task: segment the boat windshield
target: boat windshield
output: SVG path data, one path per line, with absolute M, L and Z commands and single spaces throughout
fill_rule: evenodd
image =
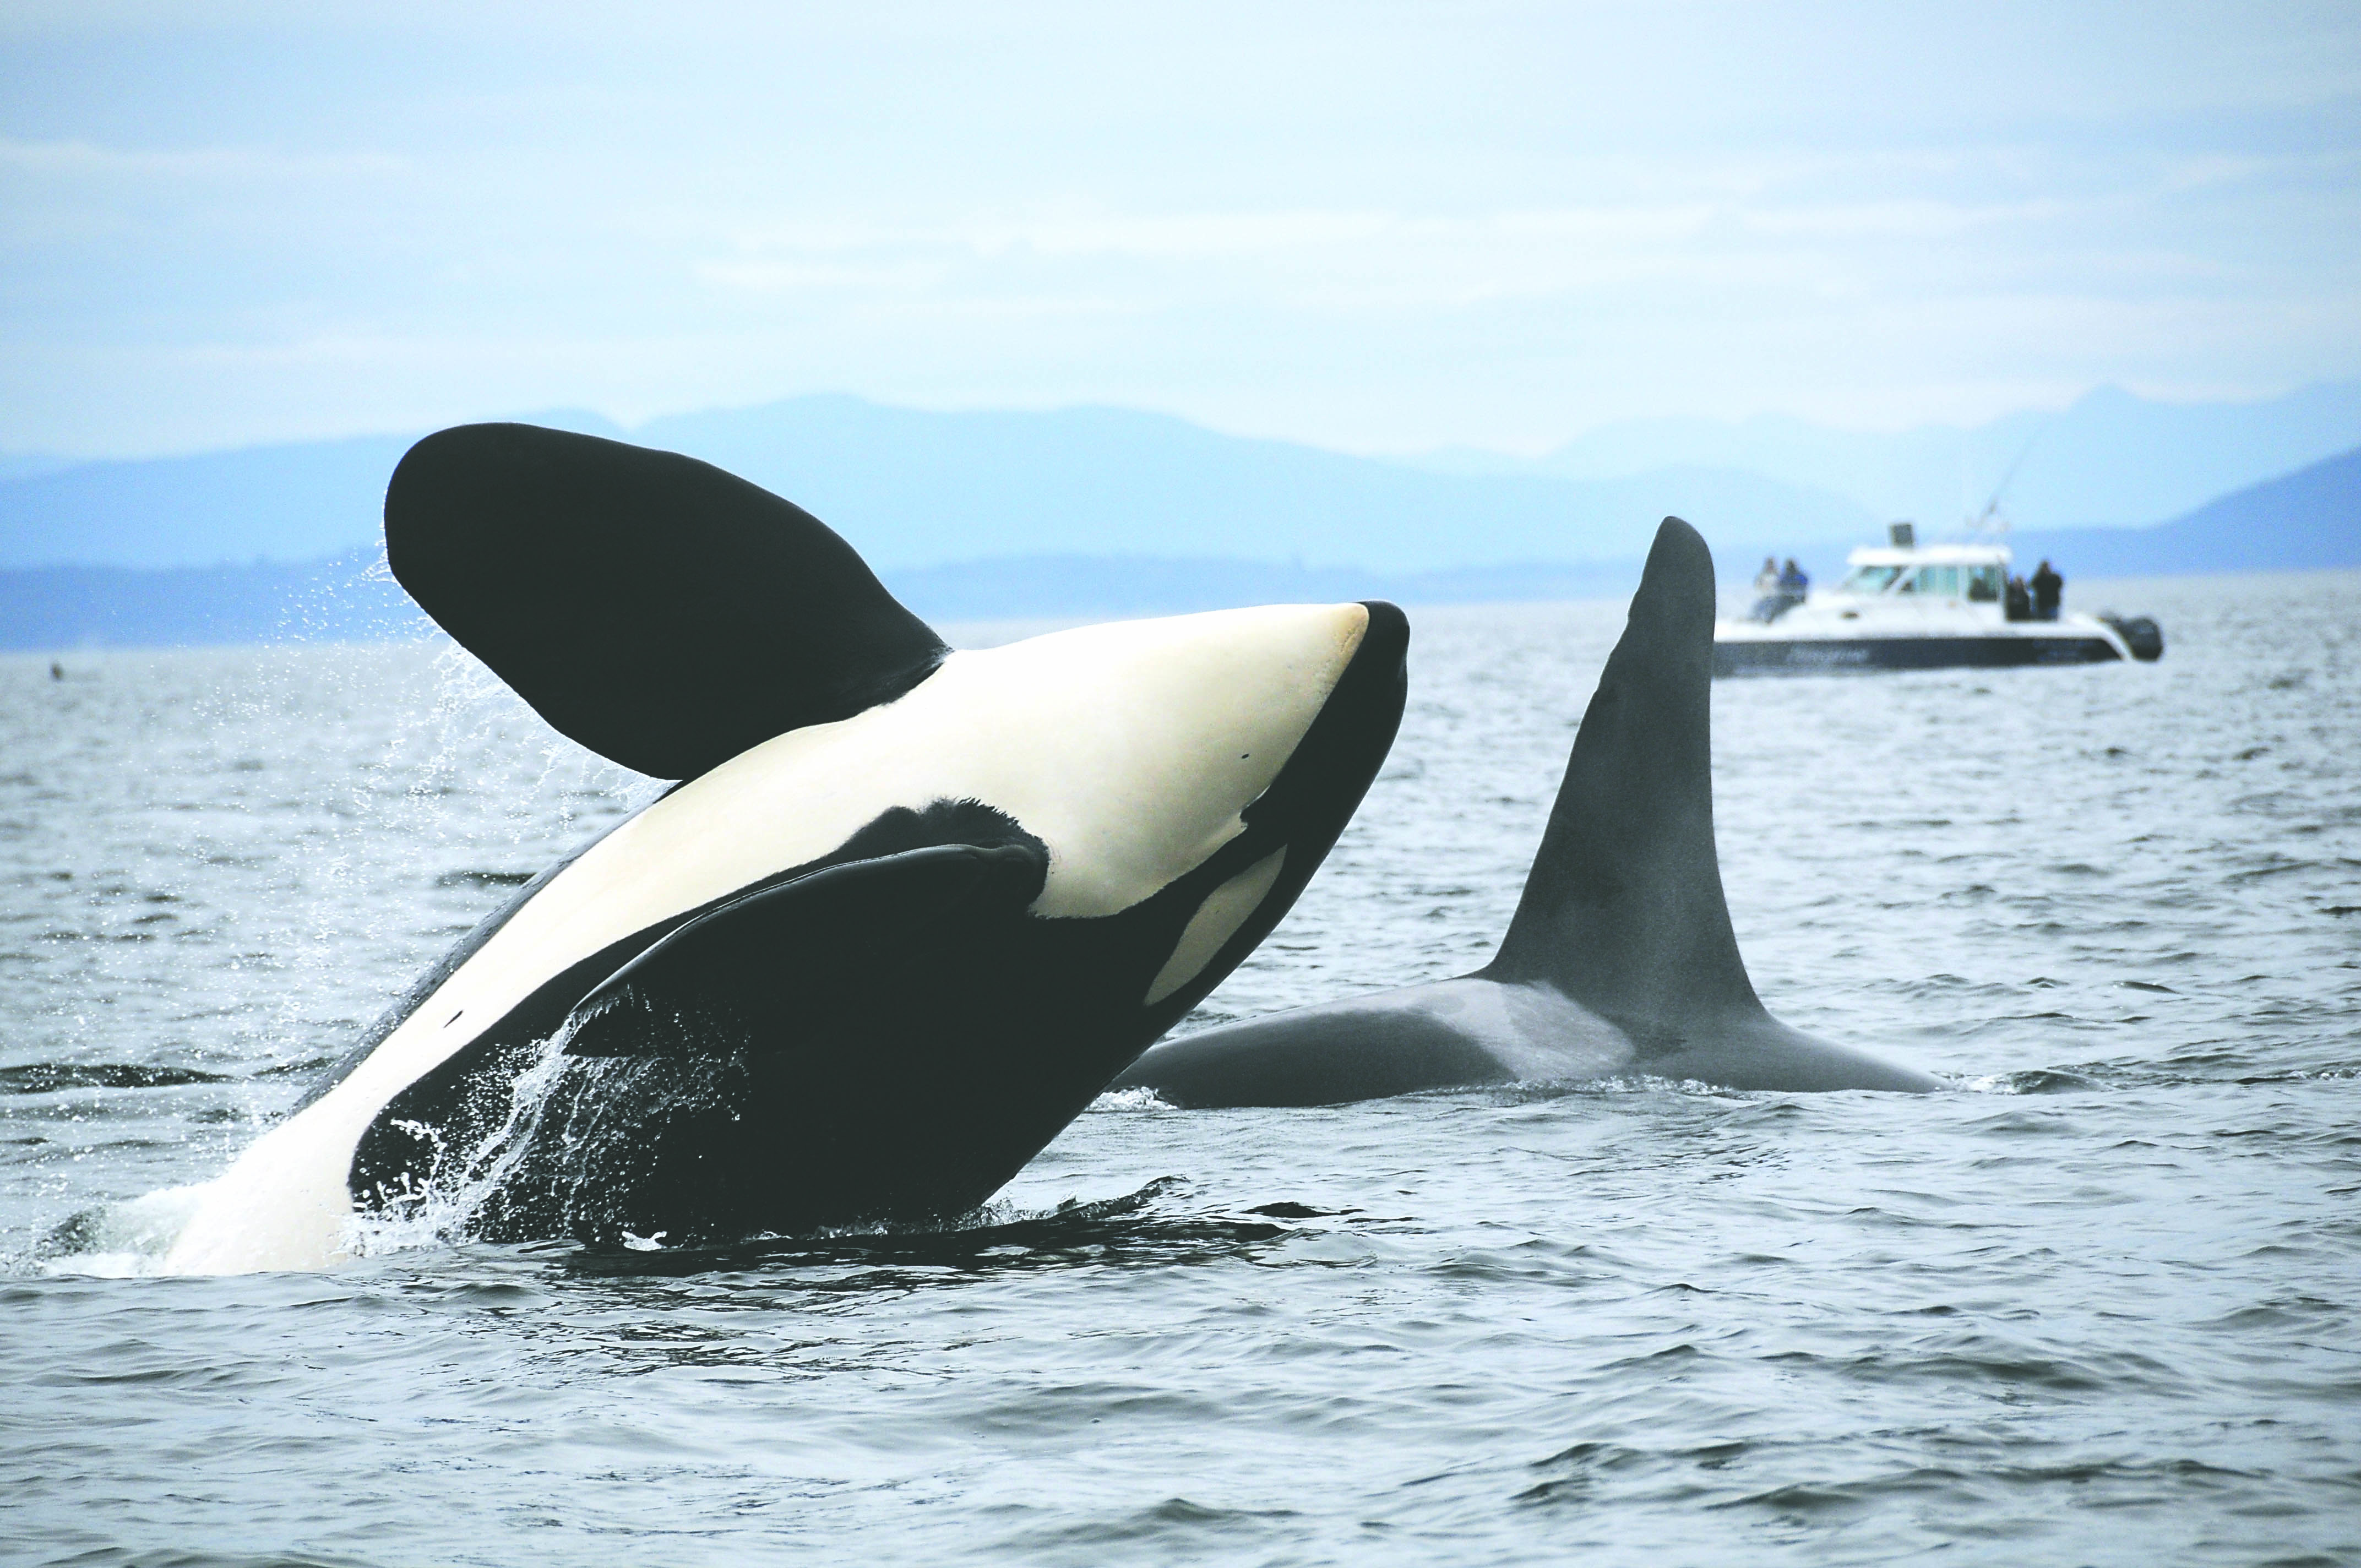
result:
M 1960 568 L 1955 565 L 1921 566 L 1912 579 L 1905 582 L 1897 591 L 1946 598 L 1957 598 L 1960 591 Z
M 1863 565 L 1857 568 L 1845 578 L 1840 586 L 1842 591 L 1861 595 L 1872 595 L 1884 591 L 1902 568 L 1894 565 Z

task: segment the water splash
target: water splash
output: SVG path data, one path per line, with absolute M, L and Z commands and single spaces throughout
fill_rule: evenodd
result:
M 507 1081 L 506 1113 L 487 1135 L 467 1148 L 453 1151 L 436 1129 L 409 1126 L 434 1151 L 426 1171 L 396 1189 L 382 1189 L 347 1222 L 342 1245 L 349 1257 L 372 1257 L 424 1246 L 456 1245 L 470 1239 L 483 1213 L 527 1157 L 561 1082 L 570 1073 L 596 1073 L 603 1064 L 565 1055 L 572 1032 L 569 1026 L 532 1047 L 529 1064 Z

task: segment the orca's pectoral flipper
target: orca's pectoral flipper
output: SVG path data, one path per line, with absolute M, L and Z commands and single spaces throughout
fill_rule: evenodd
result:
M 1601 1015 L 1641 1027 L 1732 1011 L 1762 1013 L 1736 944 L 1720 881 L 1713 823 L 1709 718 L 1715 584 L 1710 552 L 1695 529 L 1669 517 L 1660 527 L 1621 635 L 1581 722 L 1567 768 L 1513 922 L 1486 975 L 1499 981 L 1545 981 Z
M 1015 921 L 1041 890 L 1048 862 L 1039 847 L 1027 843 L 984 848 L 962 844 L 936 846 L 831 866 L 730 901 L 673 930 L 590 992 L 570 1014 L 566 1054 L 579 1056 L 661 1055 L 740 1046 L 760 1050 L 858 1036 L 894 1017 L 911 1000 L 912 969 L 928 965 L 947 941 L 976 942 L 979 933 Z
M 484 661 L 556 729 L 615 762 L 661 778 L 688 778 L 789 729 L 842 718 L 910 690 L 949 652 L 937 635 L 889 595 L 850 545 L 810 514 L 752 484 L 687 456 L 518 423 L 447 429 L 416 443 L 393 472 L 384 504 L 388 561 L 400 584 L 452 636 Z

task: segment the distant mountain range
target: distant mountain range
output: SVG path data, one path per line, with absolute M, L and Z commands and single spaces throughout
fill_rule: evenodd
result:
M 1740 470 L 1841 496 L 1882 521 L 1912 518 L 1924 529 L 1947 532 L 1980 512 L 1996 492 L 2020 525 L 2048 529 L 2141 525 L 2180 516 L 2225 493 L 2361 445 L 2361 380 L 2318 385 L 2261 402 L 2172 404 L 2145 400 L 2115 388 L 2099 388 L 2059 413 L 2018 412 L 1974 428 L 1930 426 L 1890 433 L 1839 431 L 1769 414 L 1736 423 L 1670 418 L 1620 422 L 1596 429 L 1543 457 L 1524 459 L 1457 448 L 1414 460 L 1437 472 L 1543 475 L 1588 480 L 1620 477 L 1674 465 Z M 1795 539 L 1798 543 L 1844 533 L 1838 529 Z
M 2361 566 L 2361 450 L 2354 450 L 2220 497 L 2171 521 L 2145 527 L 2015 530 L 2000 536 L 2026 570 L 2046 557 L 2074 579 L 2178 576 L 2190 574 Z M 1792 553 L 1817 582 L 1834 581 L 1850 544 L 1874 541 L 1856 540 L 1797 547 Z M 1719 554 L 1724 579 L 1733 580 L 1763 553 Z M 1938 535 L 1922 530 L 1922 543 Z
M 1565 561 L 1618 557 L 1643 549 L 1657 519 L 1669 510 L 1691 517 L 1710 538 L 1796 537 L 1866 529 L 1875 519 L 1843 498 L 1738 471 L 1684 466 L 1608 480 L 1435 474 L 1289 443 L 1226 436 L 1170 416 L 1097 407 L 1039 412 L 923 412 L 823 395 L 745 410 L 656 419 L 628 433 L 629 440 L 707 459 L 796 501 L 834 526 L 880 568 L 906 568 L 995 556 L 1112 554 L 1260 559 L 1410 573 L 1532 559 Z M 394 435 L 140 461 L 95 463 L 0 481 L 0 569 L 58 565 L 174 567 L 322 558 L 376 542 L 385 479 L 411 437 Z M 593 414 L 532 415 L 532 422 L 619 437 L 628 434 Z
M 1768 554 L 1795 554 L 1824 579 L 1850 545 L 1876 536 L 1877 513 L 1835 493 L 1708 464 L 1664 466 L 1616 478 L 1436 472 L 1280 443 L 1225 436 L 1164 416 L 1093 408 L 1046 413 L 922 413 L 831 397 L 650 422 L 628 438 L 705 457 L 802 502 L 846 533 L 911 607 L 936 620 L 1174 612 L 1245 602 L 1375 597 L 1421 603 L 1593 597 L 1627 591 L 1657 518 L 1673 511 L 1700 524 L 1735 582 Z M 382 485 L 410 437 L 391 435 L 144 461 L 86 464 L 0 479 L 0 648 L 397 637 L 426 629 L 377 562 Z M 2011 541 L 2026 562 L 2047 554 L 2072 577 L 2361 565 L 2361 451 L 2351 450 L 2207 501 L 2154 527 L 2026 529 Z M 557 412 L 533 422 L 621 436 L 598 415 Z
M 2356 449 L 2225 495 L 2169 521 L 2147 528 L 2025 531 L 2008 541 L 2018 558 L 2028 565 L 2046 556 L 2090 578 L 2258 570 L 2303 570 L 2361 565 L 2361 451 Z

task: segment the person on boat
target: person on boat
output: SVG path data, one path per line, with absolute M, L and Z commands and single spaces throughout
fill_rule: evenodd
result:
M 2008 621 L 2025 621 L 2032 619 L 2032 609 L 2030 596 L 2024 577 L 2020 575 L 2013 575 L 2006 581 L 2004 617 Z
M 1792 560 L 1788 563 L 1787 574 L 1783 574 L 1774 557 L 1766 556 L 1754 583 L 1757 598 L 1749 613 L 1749 618 L 1768 625 L 1805 599 L 1802 589 L 1791 587 L 1788 574 L 1798 576 Z
M 1793 596 L 1795 602 L 1802 602 L 1808 589 L 1809 578 L 1794 558 L 1787 558 L 1778 576 L 1777 587 L 1781 593 Z
M 2036 619 L 2047 621 L 2058 620 L 2064 579 L 2053 570 L 2048 560 L 2043 559 L 2029 583 Z

